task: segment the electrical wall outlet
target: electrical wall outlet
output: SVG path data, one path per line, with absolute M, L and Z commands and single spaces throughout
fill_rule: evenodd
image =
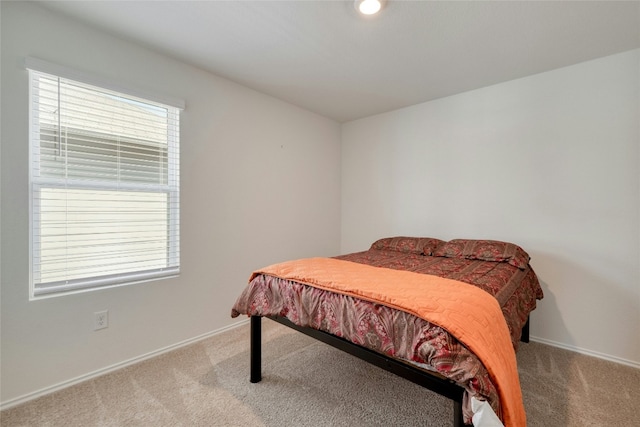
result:
M 94 315 L 94 330 L 98 330 L 103 329 L 108 327 L 108 310 L 104 310 L 104 311 L 95 312 Z

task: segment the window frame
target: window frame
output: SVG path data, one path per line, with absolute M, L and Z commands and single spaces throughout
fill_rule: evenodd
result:
M 180 272 L 180 133 L 180 114 L 184 107 L 184 102 L 163 96 L 151 95 L 137 90 L 116 85 L 99 78 L 72 70 L 28 56 L 25 60 L 25 67 L 28 71 L 29 101 L 29 266 L 29 300 L 128 285 L 178 276 Z M 102 180 L 96 181 L 85 181 L 78 179 L 43 177 L 34 168 L 42 164 L 41 153 L 39 111 L 34 106 L 34 91 L 38 90 L 35 81 L 41 74 L 113 92 L 167 109 L 167 180 L 165 185 Z M 132 191 L 167 194 L 167 240 L 168 246 L 166 258 L 167 267 L 142 270 L 83 278 L 43 283 L 38 283 L 39 278 L 35 268 L 35 257 L 40 256 L 40 247 L 34 236 L 43 229 L 36 230 L 36 219 L 40 212 L 40 194 L 44 188 L 88 189 L 98 193 L 102 190 L 127 192 Z

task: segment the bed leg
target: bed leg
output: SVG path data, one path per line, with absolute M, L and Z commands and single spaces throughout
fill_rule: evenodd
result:
M 462 403 L 458 401 L 454 400 L 453 401 L 453 423 L 454 427 L 464 427 L 464 421 L 462 411 Z
M 261 316 L 251 316 L 250 321 L 250 378 L 250 383 L 256 383 L 261 381 Z
M 522 329 L 520 341 L 523 342 L 528 343 L 529 341 L 530 317 L 528 317 L 526 322 Z

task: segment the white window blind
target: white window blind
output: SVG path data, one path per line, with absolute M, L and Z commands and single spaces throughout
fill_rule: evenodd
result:
M 29 69 L 30 80 L 31 238 L 31 282 L 33 296 L 128 283 L 174 275 L 179 273 L 179 109 L 174 107 Z

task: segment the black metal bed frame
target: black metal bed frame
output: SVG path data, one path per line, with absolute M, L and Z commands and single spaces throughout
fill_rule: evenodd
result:
M 265 316 L 275 321 L 348 353 L 360 359 L 413 382 L 452 400 L 453 404 L 453 427 L 464 427 L 464 422 L 462 412 L 462 403 L 464 388 L 452 381 L 419 368 L 353 343 L 344 339 L 316 329 L 298 326 L 286 318 L 278 316 Z M 262 316 L 251 316 L 250 323 L 251 328 L 250 347 L 250 383 L 260 382 L 262 378 L 261 365 L 262 342 L 261 325 Z M 522 330 L 521 341 L 529 343 L 529 318 Z

